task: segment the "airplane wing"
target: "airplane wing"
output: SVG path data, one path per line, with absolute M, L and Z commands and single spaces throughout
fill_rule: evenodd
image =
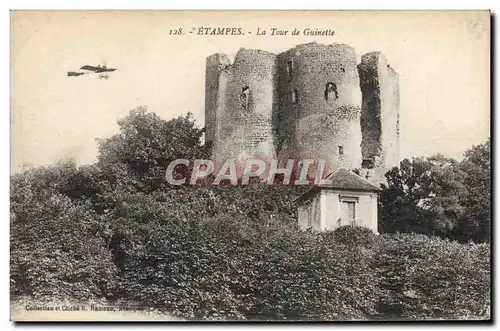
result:
M 86 73 L 74 72 L 67 72 L 67 75 L 70 76 L 78 76 L 83 75 Z
M 100 70 L 100 68 L 93 66 L 89 65 L 85 65 L 83 66 L 79 69 L 92 71 L 96 72 L 99 68 Z

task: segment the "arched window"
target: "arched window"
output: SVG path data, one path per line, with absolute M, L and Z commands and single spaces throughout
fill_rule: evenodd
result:
M 325 100 L 329 101 L 338 99 L 338 92 L 336 84 L 332 83 L 333 82 L 328 82 L 326 85 L 324 93 Z
M 291 59 L 289 59 L 287 63 L 287 69 L 288 77 L 291 81 L 291 79 L 293 75 L 293 60 Z
M 240 101 L 242 106 L 244 110 L 248 110 L 248 109 L 250 90 L 248 86 L 244 86 L 241 91 L 240 96 Z
M 291 92 L 291 100 L 292 104 L 298 104 L 299 98 L 297 89 L 293 89 Z

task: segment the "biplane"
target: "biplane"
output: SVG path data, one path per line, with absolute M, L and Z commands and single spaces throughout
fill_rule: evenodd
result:
M 99 74 L 99 78 L 102 79 L 109 79 L 109 74 L 108 76 L 107 72 L 112 72 L 118 69 L 114 68 L 109 68 L 105 65 L 101 66 L 102 65 L 94 66 L 89 65 L 85 65 L 80 68 L 80 70 L 84 70 L 87 72 L 77 72 L 71 71 L 67 73 L 68 77 L 72 76 L 77 77 L 83 75 L 92 73 Z

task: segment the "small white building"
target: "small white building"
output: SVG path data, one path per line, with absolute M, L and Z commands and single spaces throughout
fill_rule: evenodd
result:
M 372 229 L 374 233 L 378 233 L 378 220 L 377 216 L 378 198 L 378 193 L 381 189 L 360 176 L 346 169 L 339 168 L 324 179 L 325 184 L 320 184 L 312 188 L 294 200 L 298 205 L 298 224 L 301 229 L 305 229 L 312 228 L 313 230 L 322 231 L 332 230 L 345 225 L 363 226 Z

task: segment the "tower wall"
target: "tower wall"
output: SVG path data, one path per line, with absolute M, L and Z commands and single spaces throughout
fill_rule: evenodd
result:
M 220 91 L 219 92 L 220 72 L 230 64 L 228 57 L 224 54 L 217 53 L 207 57 L 206 62 L 205 85 L 205 142 L 213 142 L 215 135 L 216 122 L 217 120 L 216 113 L 217 101 Z
M 234 63 L 222 71 L 219 80 L 219 92 L 216 109 L 216 124 L 213 154 L 214 159 L 218 162 L 228 159 L 242 160 L 253 157 L 270 159 L 274 157 L 274 142 L 272 128 L 272 116 L 276 95 L 275 90 L 276 58 L 274 54 L 258 50 L 240 49 L 235 58 Z
M 371 52 L 362 56 L 361 61 L 359 65 L 360 85 L 362 93 L 362 107 L 361 124 L 363 137 L 362 142 L 362 153 L 363 159 L 369 160 L 373 160 L 372 181 L 376 183 L 384 182 L 384 173 L 391 168 L 398 165 L 399 159 L 399 116 L 400 108 L 399 85 L 399 77 L 393 68 L 391 68 L 383 54 L 379 52 Z
M 278 56 L 279 78 L 279 109 L 281 120 L 278 141 L 282 141 L 284 147 L 280 152 L 281 158 L 314 159 L 326 159 L 330 169 L 341 167 L 351 168 L 360 167 L 361 163 L 361 146 L 360 111 L 361 97 L 357 67 L 356 54 L 352 47 L 342 44 L 325 45 L 313 43 L 298 46 Z
M 289 159 L 326 159 L 329 171 L 341 167 L 350 169 L 365 167 L 362 174 L 368 174 L 375 185 L 383 182 L 385 171 L 399 163 L 399 77 L 380 52 L 373 52 L 363 55 L 358 66 L 355 50 L 346 44 L 329 45 L 310 43 L 301 45 L 277 55 L 260 50 L 244 49 L 239 50 L 232 65 L 225 54 L 215 54 L 207 58 L 205 106 L 206 120 L 206 142 L 213 142 L 213 160 L 220 163 L 228 159 L 244 160 L 248 158 L 279 159 L 282 165 Z

